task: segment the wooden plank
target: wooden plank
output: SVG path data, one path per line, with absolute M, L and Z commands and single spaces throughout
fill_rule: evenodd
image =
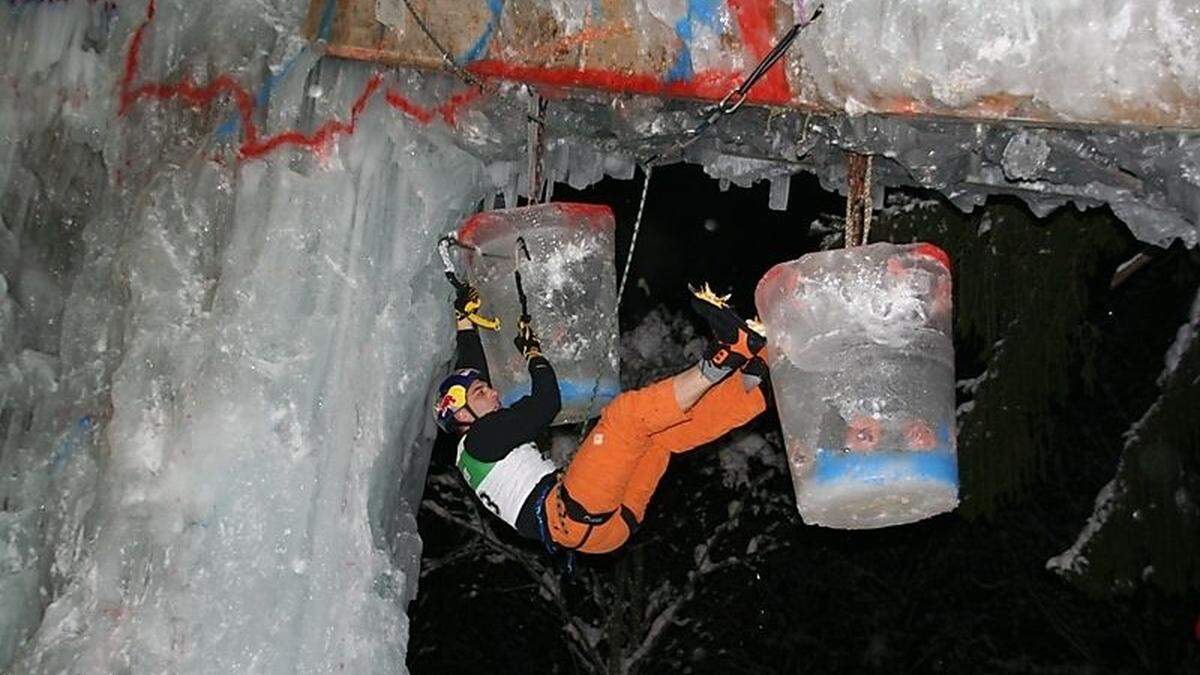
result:
M 717 101 L 733 88 L 793 22 L 793 0 L 686 0 L 689 23 L 664 21 L 666 4 L 620 0 L 410 0 L 431 31 L 457 61 L 479 77 L 511 80 L 535 85 Z M 1033 95 L 999 91 L 951 106 L 939 102 L 922 86 L 909 93 L 863 91 L 861 83 L 823 82 L 824 92 L 807 73 L 796 48 L 752 92 L 749 103 L 823 112 L 842 112 L 850 98 L 861 112 L 990 120 L 1011 120 L 1043 125 L 1089 125 L 1159 127 L 1187 130 L 1200 129 L 1200 100 L 1182 87 L 1166 88 L 1152 96 L 1112 96 L 1113 103 L 1084 117 L 1055 111 Z M 410 15 L 402 0 L 311 0 L 303 30 L 310 39 L 326 38 L 328 55 L 402 67 L 437 69 L 445 67 L 441 56 Z M 692 39 L 694 26 L 712 21 L 706 40 Z

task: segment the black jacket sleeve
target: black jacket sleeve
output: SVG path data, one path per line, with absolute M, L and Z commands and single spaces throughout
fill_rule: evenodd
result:
M 482 372 L 483 378 L 490 383 L 491 379 L 485 355 L 478 332 L 475 328 L 458 330 L 456 336 L 456 353 L 455 370 L 466 368 L 474 368 Z
M 551 423 L 561 408 L 561 399 L 556 376 L 550 363 L 541 355 L 529 360 L 529 370 L 531 378 L 531 392 L 508 407 L 487 414 L 473 424 L 467 433 L 464 449 L 480 461 L 491 462 L 501 460 L 514 448 L 535 438 L 540 431 Z

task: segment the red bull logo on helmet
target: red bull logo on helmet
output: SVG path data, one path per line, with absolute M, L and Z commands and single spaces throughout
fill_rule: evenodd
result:
M 451 386 L 439 401 L 435 408 L 438 415 L 442 415 L 448 411 L 452 413 L 465 406 L 467 390 L 463 385 L 457 384 Z

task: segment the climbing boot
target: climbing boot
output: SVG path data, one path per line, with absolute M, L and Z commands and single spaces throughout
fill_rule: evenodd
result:
M 745 364 L 756 356 L 767 343 L 761 325 L 756 322 L 743 320 L 728 303 L 729 296 L 718 296 L 706 283 L 700 288 L 690 288 L 693 296 L 691 303 L 694 310 L 704 318 L 709 325 L 714 337 L 719 344 L 712 349 L 713 363 L 722 367 L 738 368 Z M 722 350 L 739 357 L 729 360 L 721 354 Z
M 773 404 L 773 391 L 770 379 L 770 374 L 766 362 L 768 348 L 764 347 L 760 352 L 746 362 L 740 369 L 743 380 L 744 388 L 748 391 L 756 386 L 760 388 L 769 406 Z

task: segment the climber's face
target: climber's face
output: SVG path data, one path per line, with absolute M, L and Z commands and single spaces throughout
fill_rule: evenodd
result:
M 499 392 L 483 379 L 476 379 L 469 387 L 467 393 L 467 403 L 470 410 L 466 408 L 460 409 L 455 415 L 455 419 L 464 424 L 469 424 L 480 418 L 502 407 Z

